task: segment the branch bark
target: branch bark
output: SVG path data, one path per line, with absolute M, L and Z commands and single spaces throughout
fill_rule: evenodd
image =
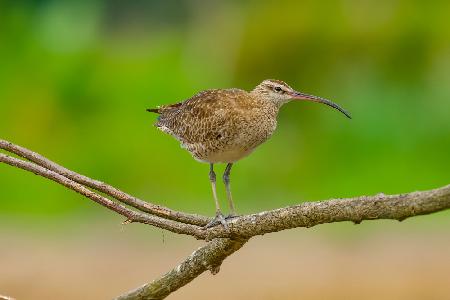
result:
M 241 238 L 249 238 L 258 235 L 299 227 L 312 227 L 320 224 L 347 221 L 351 221 L 358 225 L 364 220 L 387 219 L 402 221 L 407 218 L 415 216 L 428 214 L 450 208 L 450 184 L 437 189 L 393 195 L 380 194 L 372 196 L 364 196 L 342 199 L 333 199 L 315 202 L 308 202 L 292 206 L 244 216 L 231 220 L 228 225 L 231 230 L 226 230 L 222 227 L 217 226 L 207 231 L 206 239 L 237 236 Z
M 129 208 L 121 204 L 115 202 L 92 191 L 82 185 L 75 182 L 59 174 L 32 163 L 28 162 L 12 157 L 0 153 L 0 162 L 22 169 L 26 170 L 56 182 L 84 196 L 109 209 L 125 217 L 126 217 L 126 223 L 138 222 L 155 226 L 175 233 L 191 235 L 200 239 L 204 239 L 205 233 L 203 229 L 197 226 L 174 221 L 136 211 Z
M 63 167 L 39 154 L 20 146 L 4 140 L 0 139 L 0 148 L 24 158 L 44 168 L 59 174 L 78 183 L 104 193 L 118 200 L 119 201 L 143 211 L 154 215 L 184 223 L 202 226 L 206 225 L 211 220 L 210 218 L 198 215 L 175 211 L 163 206 L 157 205 L 141 200 L 126 193 L 103 182 L 89 178 L 89 177 L 82 175 Z
M 238 250 L 245 244 L 247 240 L 234 240 L 226 238 L 219 238 L 213 240 L 195 251 L 176 267 L 161 277 L 151 282 L 126 293 L 116 298 L 116 300 L 150 300 L 163 299 L 181 287 L 187 284 L 204 272 L 208 270 L 214 275 L 218 273 L 222 262 L 224 259 Z
M 450 185 L 432 190 L 393 195 L 382 194 L 343 199 L 334 199 L 317 202 L 311 202 L 234 218 L 228 224 L 229 229 L 219 226 L 207 229 L 203 227 L 211 218 L 175 211 L 165 207 L 149 203 L 127 194 L 109 185 L 69 170 L 32 151 L 0 139 L 0 148 L 30 161 L 27 161 L 0 153 L 0 162 L 28 171 L 56 182 L 80 194 L 125 217 L 127 223 L 137 222 L 147 224 L 171 231 L 175 233 L 190 235 L 210 242 L 197 250 L 179 265 L 160 278 L 116 298 L 121 300 L 130 299 L 162 299 L 191 281 L 205 271 L 210 270 L 213 274 L 217 273 L 224 259 L 242 247 L 251 237 L 298 227 L 311 227 L 319 224 L 346 221 L 351 221 L 358 225 L 363 220 L 386 219 L 403 220 L 409 217 L 437 212 L 450 208 Z M 115 200 L 112 200 L 92 190 L 104 193 Z

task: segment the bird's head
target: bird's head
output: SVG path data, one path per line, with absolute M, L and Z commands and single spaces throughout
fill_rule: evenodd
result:
M 349 118 L 351 118 L 350 114 L 345 110 L 339 106 L 335 103 L 327 99 L 311 95 L 296 91 L 284 82 L 279 80 L 269 79 L 260 83 L 252 92 L 280 106 L 292 100 L 300 100 L 317 102 L 325 104 L 339 111 Z

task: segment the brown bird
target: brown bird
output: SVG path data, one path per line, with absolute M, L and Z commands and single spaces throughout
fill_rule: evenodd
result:
M 154 109 L 146 109 L 148 111 L 160 114 L 155 125 L 162 131 L 171 135 L 180 141 L 182 147 L 188 150 L 196 160 L 210 164 L 209 176 L 216 208 L 216 218 L 205 227 L 210 227 L 220 223 L 227 228 L 226 219 L 235 216 L 235 211 L 230 188 L 230 173 L 233 163 L 247 156 L 258 146 L 270 138 L 277 126 L 277 117 L 280 107 L 291 100 L 304 100 L 322 103 L 337 109 L 349 118 L 352 118 L 346 111 L 330 100 L 296 91 L 281 80 L 265 80 L 249 92 L 239 89 L 216 89 L 203 91 L 184 101 L 174 104 L 160 106 Z M 213 165 L 217 163 L 227 163 L 223 177 L 231 214 L 225 218 L 221 212 L 216 191 L 216 177 Z

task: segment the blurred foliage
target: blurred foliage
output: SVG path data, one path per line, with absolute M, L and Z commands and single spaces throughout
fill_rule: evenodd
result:
M 174 139 L 153 127 L 155 116 L 145 112 L 145 108 L 186 99 L 202 89 L 236 87 L 250 89 L 265 78 L 283 79 L 296 89 L 332 99 L 350 111 L 355 118 L 348 120 L 334 110 L 314 103 L 290 103 L 284 107 L 279 117 L 279 127 L 272 139 L 234 167 L 232 177 L 232 186 L 238 211 L 243 213 L 284 206 L 302 201 L 378 193 L 397 193 L 437 187 L 449 183 L 450 141 L 450 1 L 117 1 L 0 1 L 0 136 L 36 151 L 67 167 L 94 178 L 108 182 L 144 199 L 179 209 L 211 215 L 214 211 L 208 178 L 208 167 L 193 160 Z M 103 209 L 58 185 L 20 170 L 0 164 L 0 215 L 24 218 L 46 215 L 53 218 L 72 215 L 104 216 Z M 225 200 L 224 189 L 219 187 L 221 199 Z

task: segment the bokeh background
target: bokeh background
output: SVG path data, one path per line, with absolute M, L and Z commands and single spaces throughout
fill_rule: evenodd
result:
M 123 1 L 0 1 L 0 137 L 30 148 L 75 171 L 109 183 L 143 199 L 175 209 L 210 215 L 214 212 L 206 166 L 195 161 L 172 138 L 153 127 L 155 116 L 145 112 L 148 107 L 180 101 L 203 89 L 237 87 L 249 90 L 265 78 L 283 79 L 298 90 L 334 100 L 352 113 L 352 121 L 328 107 L 314 103 L 291 103 L 282 108 L 276 134 L 249 157 L 239 162 L 233 169 L 232 184 L 237 211 L 244 214 L 307 201 L 380 193 L 397 193 L 435 188 L 449 183 L 450 147 L 450 1 Z M 217 276 L 206 274 L 173 295 L 171 299 L 362 299 L 448 299 L 450 295 L 450 224 L 449 211 L 399 222 L 388 221 L 364 222 L 360 226 L 344 223 L 290 231 L 254 239 L 243 250 L 226 260 Z M 164 273 L 203 243 L 142 225 L 121 226 L 122 218 L 52 182 L 5 165 L 0 166 L 0 293 L 23 299 L 108 299 Z M 225 200 L 224 189 L 219 185 L 219 195 Z

